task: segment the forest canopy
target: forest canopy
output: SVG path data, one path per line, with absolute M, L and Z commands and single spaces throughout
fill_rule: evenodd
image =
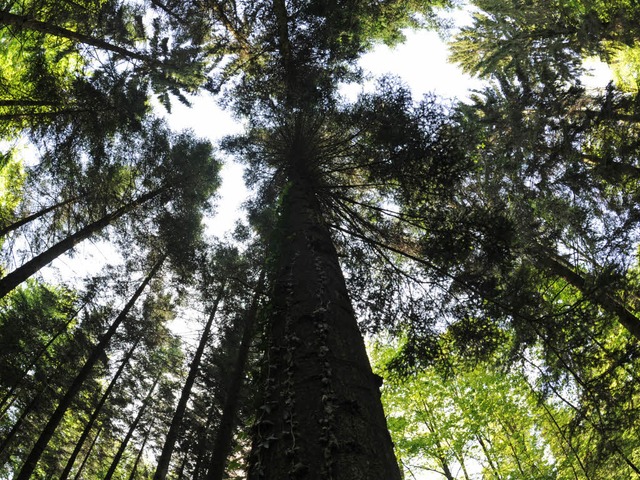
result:
M 0 479 L 208 479 L 293 480 L 508 479 L 591 480 L 640 478 L 640 295 L 639 236 L 640 208 L 640 8 L 632 1 L 449 0 L 227 0 L 210 2 L 195 0 L 7 0 L 0 3 Z M 453 65 L 483 82 L 464 99 L 442 99 L 435 93 L 419 97 L 397 76 L 369 79 L 357 61 L 380 45 L 399 46 L 412 28 L 436 31 L 447 43 Z M 175 105 L 214 101 L 240 122 L 240 132 L 215 141 L 171 128 L 164 119 Z M 248 194 L 236 229 L 223 238 L 207 233 L 218 213 L 230 208 L 220 194 L 221 168 L 232 161 L 243 164 Z M 611 70 L 610 83 L 593 87 L 584 78 L 594 60 Z M 463 9 L 470 21 L 452 26 L 452 13 Z M 354 98 L 343 94 L 345 84 L 362 91 Z M 225 127 L 210 121 L 212 139 Z M 87 258 L 87 244 L 99 253 Z

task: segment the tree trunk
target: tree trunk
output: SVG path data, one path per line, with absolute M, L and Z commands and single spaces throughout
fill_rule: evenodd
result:
M 160 188 L 142 196 L 83 228 L 74 234 L 72 234 L 24 264 L 0 280 L 0 298 L 2 298 L 7 294 L 32 275 L 55 259 L 59 256 L 65 253 L 79 243 L 107 226 L 116 220 L 139 206 L 161 194 L 166 189 Z
M 0 420 L 4 416 L 10 407 L 11 404 L 10 399 L 28 376 L 30 371 L 36 366 L 42 357 L 48 350 L 51 345 L 65 332 L 67 331 L 71 322 L 75 320 L 78 313 L 83 307 L 81 307 L 72 315 L 70 315 L 66 322 L 39 351 L 34 357 L 29 366 L 29 367 L 24 370 L 21 375 L 14 383 L 9 390 L 0 401 Z
M 635 315 L 622 303 L 611 294 L 599 289 L 589 289 L 587 280 L 561 259 L 555 257 L 554 255 L 543 252 L 537 256 L 545 266 L 554 274 L 562 278 L 579 291 L 587 299 L 592 301 L 602 308 L 603 310 L 616 316 L 621 324 L 626 328 L 631 335 L 640 341 L 640 319 Z
M 147 429 L 147 430 L 144 436 L 142 444 L 139 450 L 131 470 L 128 480 L 135 480 L 138 466 L 142 457 L 143 453 L 152 431 L 152 424 Z
M 66 480 L 70 473 L 74 463 L 81 450 L 84 443 L 89 435 L 92 428 L 95 422 L 99 416 L 106 401 L 109 397 L 116 383 L 122 374 L 125 368 L 132 356 L 139 343 L 140 339 L 138 338 L 127 352 L 122 361 L 118 369 L 111 380 L 107 388 L 104 392 L 86 424 L 80 437 L 76 443 L 74 450 L 69 458 L 63 471 L 58 480 Z
M 264 398 L 256 419 L 249 475 L 250 480 L 281 480 L 286 478 L 336 480 L 400 480 L 401 476 L 394 454 L 380 399 L 379 378 L 372 373 L 365 348 L 348 295 L 336 252 L 310 183 L 295 172 L 290 177 L 290 185 L 283 199 L 279 231 L 279 244 L 276 248 L 273 285 L 268 320 L 268 350 L 266 356 Z
M 9 457 L 10 452 L 9 447 L 14 437 L 20 430 L 27 417 L 35 410 L 37 405 L 41 401 L 47 387 L 45 384 L 42 389 L 37 392 L 33 399 L 25 406 L 20 415 L 15 421 L 12 427 L 0 444 L 0 464 L 4 464 Z
M 55 102 L 47 100 L 21 99 L 0 99 L 0 107 L 23 107 L 52 106 L 59 105 L 59 102 Z
M 134 420 L 130 426 L 128 431 L 119 448 L 104 479 L 105 480 L 111 480 L 132 436 L 136 429 L 149 404 L 155 389 L 162 375 L 159 375 L 155 380 L 152 386 L 142 404 Z
M 132 51 L 116 45 L 111 44 L 103 40 L 99 39 L 45 22 L 43 22 L 24 16 L 17 15 L 5 10 L 0 10 L 0 25 L 15 27 L 19 29 L 25 29 L 75 41 L 84 44 L 93 46 L 100 49 L 117 53 L 129 59 L 133 59 L 145 61 L 153 63 L 158 63 L 147 55 Z
M 87 452 L 74 477 L 74 480 L 79 480 L 93 449 L 102 431 L 102 425 L 98 430 L 87 451 Z
M 154 266 L 128 302 L 92 351 L 52 415 L 26 460 L 16 480 L 29 480 L 39 460 L 65 413 L 89 376 L 95 364 L 104 353 L 106 348 L 112 337 L 148 284 L 153 279 L 163 263 L 163 257 Z
M 73 197 L 45 208 L 39 211 L 27 216 L 8 225 L 0 229 L 0 237 L 2 237 L 24 225 L 41 217 L 52 211 L 76 201 L 80 197 Z
M 154 480 L 164 480 L 168 472 L 171 458 L 179 433 L 190 395 L 196 378 L 198 374 L 203 353 L 205 348 L 208 343 L 210 333 L 217 310 L 218 305 L 222 298 L 224 293 L 225 286 L 223 284 L 219 289 L 209 317 L 203 332 L 198 346 L 191 363 L 188 375 L 170 425 L 154 476 Z
M 193 472 L 193 480 L 199 480 L 206 476 L 206 470 L 205 463 L 208 456 L 210 443 L 209 434 L 214 417 L 217 411 L 215 403 L 213 403 L 207 411 L 206 420 L 206 424 L 201 428 L 198 436 L 197 447 L 196 461 Z
M 491 458 L 491 454 L 480 433 L 475 435 L 475 436 L 480 445 L 483 452 L 487 461 L 497 480 L 501 480 L 501 478 L 497 465 L 495 465 Z
M 598 174 L 601 176 L 607 181 L 614 184 L 618 183 L 625 177 L 629 177 L 633 179 L 640 179 L 640 168 L 622 162 L 611 160 L 595 155 L 582 153 L 581 155 L 583 161 L 592 165 L 598 170 Z
M 240 396 L 243 384 L 258 311 L 259 301 L 264 287 L 265 269 L 263 269 L 260 275 L 256 289 L 249 309 L 244 319 L 243 332 L 236 359 L 228 385 L 227 394 L 224 404 L 221 419 L 213 445 L 211 462 L 206 480 L 222 480 L 223 478 L 228 458 L 231 452 L 233 444 L 233 438 Z

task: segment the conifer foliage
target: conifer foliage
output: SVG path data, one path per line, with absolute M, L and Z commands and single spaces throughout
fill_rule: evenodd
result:
M 365 83 L 357 59 L 380 43 L 399 44 L 408 28 L 447 28 L 439 13 L 456 5 L 446 0 L 254 0 L 248 1 L 10 0 L 0 6 L 0 478 L 125 478 L 399 480 L 426 470 L 447 480 L 480 478 L 625 479 L 640 473 L 638 246 L 640 159 L 638 93 L 640 8 L 626 1 L 474 0 L 470 24 L 448 35 L 453 63 L 486 81 L 466 102 L 445 102 L 432 95 L 417 100 L 399 79 L 388 75 L 353 101 L 342 97 L 341 85 Z M 240 119 L 245 130 L 214 145 L 187 132 L 174 132 L 159 118 L 158 110 L 196 101 L 208 94 Z M 205 223 L 215 223 L 222 158 L 243 162 L 252 196 L 245 203 L 246 218 L 226 240 L 205 234 Z M 611 65 L 616 81 L 597 89 L 582 81 L 587 56 Z M 87 272 L 78 265 L 91 247 L 106 261 Z M 372 368 L 362 333 L 374 335 Z

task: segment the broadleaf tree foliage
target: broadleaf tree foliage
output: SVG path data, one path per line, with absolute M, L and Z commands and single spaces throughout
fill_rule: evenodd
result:
M 486 82 L 465 101 L 443 101 L 433 94 L 417 100 L 399 78 L 387 75 L 353 101 L 342 96 L 341 85 L 366 82 L 357 60 L 380 43 L 401 44 L 407 28 L 447 28 L 439 13 L 457 6 L 447 1 L 257 0 L 247 1 L 9 0 L 0 5 L 0 464 L 1 478 L 373 479 L 428 478 L 625 479 L 640 475 L 638 384 L 640 325 L 638 246 L 640 161 L 639 150 L 640 7 L 629 1 L 474 0 L 469 25 L 447 34 L 453 63 Z M 187 132 L 171 132 L 155 111 L 198 101 L 196 94 L 211 95 L 240 120 L 245 130 L 214 145 Z M 219 152 L 244 164 L 251 196 L 244 205 L 247 217 L 225 241 L 205 234 L 204 218 L 214 223 L 221 162 Z M 595 89 L 584 82 L 585 60 L 595 57 L 612 67 L 616 81 Z M 107 260 L 99 271 L 83 274 L 66 272 L 89 243 Z M 370 334 L 376 367 L 372 370 L 362 333 Z

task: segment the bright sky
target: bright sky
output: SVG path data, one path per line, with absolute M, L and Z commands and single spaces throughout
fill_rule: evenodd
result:
M 454 66 L 447 63 L 447 50 L 445 44 L 436 33 L 427 31 L 408 31 L 406 43 L 393 48 L 381 45 L 361 59 L 360 65 L 366 72 L 370 72 L 372 76 L 369 86 L 373 85 L 374 78 L 389 73 L 399 76 L 410 86 L 416 99 L 428 92 L 433 92 L 444 98 L 465 98 L 471 88 L 479 88 L 480 82 L 463 74 Z M 175 130 L 191 129 L 199 136 L 208 138 L 214 142 L 225 135 L 242 132 L 242 128 L 229 113 L 220 109 L 211 97 L 202 97 L 194 100 L 192 109 L 174 101 L 171 115 L 165 115 L 169 123 Z M 207 233 L 221 236 L 223 232 L 229 231 L 241 214 L 240 205 L 247 195 L 242 178 L 243 167 L 229 160 L 225 164 L 222 171 L 223 184 L 220 190 L 217 211 L 213 221 L 208 223 Z M 344 94 L 356 96 L 361 90 L 360 86 L 355 86 L 346 90 Z

